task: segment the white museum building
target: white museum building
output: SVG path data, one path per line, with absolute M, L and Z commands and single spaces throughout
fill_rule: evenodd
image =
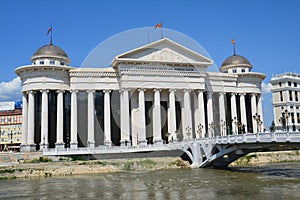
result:
M 256 133 L 263 130 L 263 124 L 261 84 L 265 77 L 264 73 L 252 72 L 252 65 L 246 58 L 235 53 L 223 62 L 218 72 L 211 72 L 206 69 L 214 63 L 211 59 L 180 44 L 168 38 L 164 38 L 121 54 L 114 57 L 109 68 L 78 68 L 70 66 L 70 59 L 64 50 L 53 44 L 45 45 L 38 49 L 31 58 L 31 65 L 18 67 L 15 71 L 22 81 L 23 105 L 23 117 L 21 151 L 35 151 L 45 148 L 51 148 L 62 149 L 66 148 L 77 149 L 81 147 L 90 148 L 96 148 L 102 146 L 134 146 L 160 145 L 172 142 L 243 133 Z

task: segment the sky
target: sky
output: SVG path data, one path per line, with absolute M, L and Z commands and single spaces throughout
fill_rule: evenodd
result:
M 164 28 L 175 30 L 192 38 L 204 47 L 214 61 L 215 65 L 219 67 L 225 59 L 233 54 L 231 39 L 235 37 L 237 54 L 245 56 L 253 65 L 253 71 L 264 73 L 266 77 L 263 84 L 263 100 L 265 124 L 269 125 L 273 119 L 272 102 L 269 81 L 273 74 L 278 74 L 286 72 L 293 72 L 300 73 L 298 59 L 300 51 L 300 0 L 212 0 L 208 1 L 194 0 L 153 0 L 149 1 L 135 0 L 112 0 L 108 1 L 76 0 L 53 0 L 49 1 L 27 0 L 0 0 L 0 101 L 9 101 L 21 99 L 20 82 L 14 71 L 17 67 L 30 64 L 30 58 L 39 47 L 49 43 L 49 38 L 46 34 L 49 27 L 53 24 L 53 43 L 65 50 L 71 59 L 71 66 L 79 67 L 92 50 L 100 43 L 114 35 L 127 30 L 145 27 L 154 27 L 157 23 L 162 22 Z

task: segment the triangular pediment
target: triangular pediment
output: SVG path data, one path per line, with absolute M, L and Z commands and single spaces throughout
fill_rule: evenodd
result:
M 212 60 L 202 55 L 179 44 L 169 39 L 165 38 L 160 40 L 141 47 L 127 52 L 115 57 L 115 58 L 112 64 L 115 68 L 118 64 L 123 63 L 151 63 L 175 65 L 185 66 L 186 65 L 188 66 L 193 65 L 206 67 L 212 64 L 213 62 Z

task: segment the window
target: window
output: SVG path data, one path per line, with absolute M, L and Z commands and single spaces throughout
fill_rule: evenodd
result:
M 56 62 L 52 60 L 51 59 L 50 64 L 54 65 L 55 63 Z
M 279 87 L 282 87 L 282 83 L 280 81 L 279 83 Z
M 283 100 L 283 98 L 282 91 L 280 91 L 280 97 L 281 103 Z
M 295 123 L 294 113 L 291 113 L 291 117 L 292 123 Z
M 233 73 L 237 73 L 237 70 L 235 69 L 232 70 Z
M 297 83 L 295 81 L 294 83 L 294 87 L 297 87 Z
M 289 91 L 289 100 L 292 101 L 293 101 L 292 92 L 293 91 Z
M 296 109 L 299 109 L 299 106 L 296 106 Z
M 299 102 L 298 101 L 298 94 L 296 90 L 295 92 L 295 101 Z
M 300 123 L 300 113 L 297 113 L 297 123 Z
M 40 61 L 39 64 L 43 65 L 44 63 L 44 61 Z
M 291 86 L 291 82 L 289 80 L 288 82 L 288 86 Z
M 283 110 L 284 108 L 282 105 L 281 109 Z
M 293 106 L 290 106 L 291 109 L 293 109 Z
M 64 62 L 60 62 L 61 65 L 64 65 Z
M 241 69 L 241 72 L 244 73 L 245 71 L 245 69 Z

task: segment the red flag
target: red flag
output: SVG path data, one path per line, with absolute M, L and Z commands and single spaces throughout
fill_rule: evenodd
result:
M 157 24 L 156 24 L 154 28 L 154 29 L 158 28 L 162 28 L 162 22 L 161 22 Z
M 51 27 L 48 29 L 47 34 L 48 35 L 52 30 L 52 24 Z
M 232 39 L 231 43 L 232 41 L 232 44 L 235 44 L 235 39 Z

